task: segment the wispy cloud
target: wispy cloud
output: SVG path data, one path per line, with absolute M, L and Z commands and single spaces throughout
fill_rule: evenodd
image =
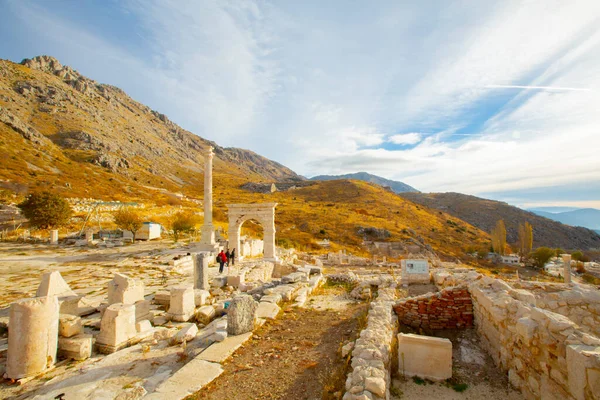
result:
M 509 85 L 486 85 L 485 88 L 516 89 L 541 90 L 560 91 L 591 91 L 591 88 L 575 88 L 563 87 L 541 86 L 531 86 Z
M 403 145 L 411 145 L 419 143 L 422 139 L 422 134 L 413 132 L 411 133 L 399 134 L 393 135 L 387 138 L 387 141 L 394 144 Z

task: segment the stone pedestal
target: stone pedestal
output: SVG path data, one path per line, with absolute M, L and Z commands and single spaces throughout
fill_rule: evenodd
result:
M 399 373 L 409 377 L 416 376 L 437 381 L 445 380 L 452 377 L 452 343 L 447 339 L 410 334 L 404 334 L 400 333 L 398 336 Z
M 189 321 L 194 314 L 195 308 L 195 294 L 192 286 L 181 286 L 172 288 L 171 292 L 168 316 L 172 321 L 185 322 Z
M 130 344 L 130 340 L 136 336 L 135 306 L 131 304 L 116 303 L 109 306 L 105 311 L 101 321 L 101 326 L 100 333 L 97 337 L 96 344 L 98 351 L 105 354 L 109 354 L 126 347 Z
M 20 300 L 11 304 L 10 313 L 10 332 L 8 340 L 8 348 L 6 374 L 9 379 L 19 379 L 36 375 L 45 371 L 52 367 L 56 361 L 57 353 L 59 318 L 59 306 L 58 299 L 54 296 Z
M 144 300 L 144 286 L 143 282 L 131 278 L 126 275 L 118 273 L 115 273 L 113 280 L 108 283 L 108 303 L 111 304 L 119 303 L 128 304 L 134 304 L 139 301 Z
M 55 245 L 59 244 L 58 243 L 59 236 L 58 234 L 58 230 L 51 230 L 50 233 L 50 244 Z
M 228 309 L 227 316 L 227 331 L 229 335 L 239 335 L 244 333 L 251 332 L 254 328 L 257 306 L 257 302 L 249 295 L 239 295 L 234 297 Z
M 210 253 L 197 253 L 193 255 L 194 265 L 194 289 L 210 290 L 210 285 L 208 273 L 209 269 L 209 261 Z

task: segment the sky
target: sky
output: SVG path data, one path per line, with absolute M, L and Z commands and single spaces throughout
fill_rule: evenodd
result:
M 364 171 L 404 182 L 424 192 L 458 192 L 504 201 L 521 207 L 548 206 L 600 207 L 600 0 L 361 1 L 145 0 L 30 0 L 0 0 L 0 58 L 16 61 L 42 54 L 53 56 L 92 79 L 120 87 L 135 99 L 162 113 L 187 130 L 223 146 L 247 148 L 283 164 L 306 177 Z

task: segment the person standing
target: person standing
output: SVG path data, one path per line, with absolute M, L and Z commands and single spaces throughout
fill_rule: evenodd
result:
M 225 263 L 227 263 L 227 255 L 221 249 L 221 251 L 217 257 L 217 259 L 220 265 L 219 272 L 221 275 L 223 272 L 223 271 Z
M 230 254 L 231 264 L 234 265 L 235 265 L 235 248 L 233 249 L 232 250 Z

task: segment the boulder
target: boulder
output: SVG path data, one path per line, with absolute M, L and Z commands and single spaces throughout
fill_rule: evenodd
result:
M 227 321 L 228 327 L 227 331 L 229 335 L 239 335 L 244 333 L 251 332 L 254 328 L 257 306 L 256 302 L 252 296 L 243 294 L 234 297 L 229 307 L 227 315 Z

